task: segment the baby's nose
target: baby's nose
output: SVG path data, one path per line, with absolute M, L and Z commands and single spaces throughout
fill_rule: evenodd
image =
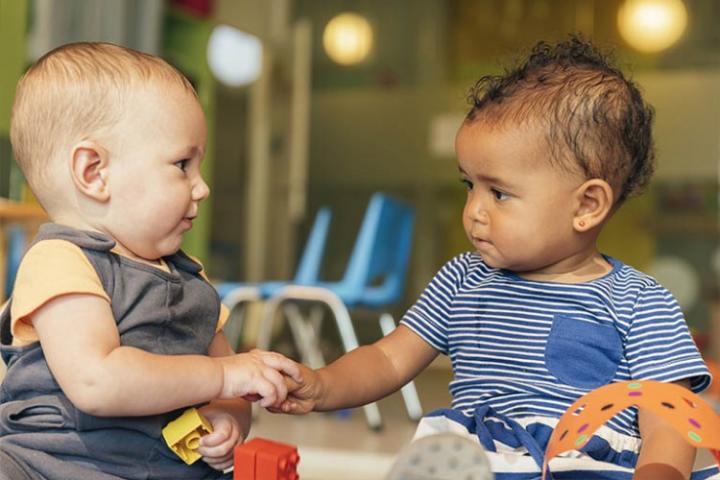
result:
M 198 201 L 204 200 L 208 197 L 210 193 L 210 189 L 206 182 L 202 178 L 198 178 L 200 179 L 194 184 L 192 192 L 192 196 L 193 200 Z

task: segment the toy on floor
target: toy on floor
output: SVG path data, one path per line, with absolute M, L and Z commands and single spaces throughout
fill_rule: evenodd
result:
M 440 433 L 423 437 L 411 443 L 402 450 L 394 464 L 387 480 L 425 479 L 450 480 L 490 480 L 494 478 L 488 457 L 484 453 L 482 449 L 476 442 L 453 433 Z
M 595 431 L 616 414 L 627 408 L 634 406 L 649 410 L 665 419 L 693 446 L 708 448 L 720 464 L 720 416 L 699 397 L 685 388 L 678 385 L 653 381 L 634 381 L 613 383 L 594 390 L 578 399 L 562 416 L 552 434 L 546 450 L 543 469 L 543 480 L 545 479 L 550 459 L 561 453 L 582 448 L 590 439 Z
M 298 480 L 297 468 L 300 458 L 295 446 L 260 438 L 254 438 L 249 441 L 236 447 L 234 453 L 234 480 Z
M 169 448 L 172 450 L 188 465 L 192 464 L 202 457 L 195 451 L 199 446 L 200 439 L 202 436 L 212 432 L 212 425 L 194 408 L 189 408 L 183 412 L 181 416 L 167 424 L 162 430 L 162 434 Z

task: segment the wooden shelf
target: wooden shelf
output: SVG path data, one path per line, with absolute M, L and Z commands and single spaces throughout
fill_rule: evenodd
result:
M 46 212 L 40 207 L 36 205 L 20 203 L 0 198 L 0 220 L 7 221 L 42 221 L 48 219 Z

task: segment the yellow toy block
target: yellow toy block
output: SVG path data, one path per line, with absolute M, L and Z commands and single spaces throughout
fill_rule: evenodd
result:
M 181 416 L 167 424 L 162 430 L 162 434 L 169 448 L 172 450 L 188 465 L 192 464 L 202 457 L 195 451 L 199 446 L 200 438 L 205 435 L 213 431 L 210 423 L 194 408 L 189 408 L 183 412 Z

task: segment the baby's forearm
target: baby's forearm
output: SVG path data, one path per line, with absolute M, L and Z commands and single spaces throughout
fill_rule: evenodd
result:
M 297 394 L 297 398 L 311 400 L 313 409 L 321 411 L 360 406 L 380 399 L 396 391 L 413 378 L 436 358 L 438 352 L 415 333 L 401 324 L 397 329 L 371 345 L 358 348 L 346 354 L 328 366 L 319 370 L 312 375 L 308 373 L 305 384 Z
M 695 461 L 696 449 L 691 445 L 667 422 L 652 412 L 641 409 L 639 413 L 639 421 L 642 444 L 633 480 L 679 480 L 689 478 Z
M 328 366 L 317 371 L 319 390 L 315 410 L 323 411 L 360 406 L 380 399 L 399 389 L 405 382 L 397 373 L 391 361 L 377 345 L 370 345 L 360 347 L 343 356 Z
M 63 385 L 64 391 L 77 407 L 86 412 L 98 416 L 136 416 L 160 413 L 194 404 L 207 402 L 219 396 L 223 386 L 223 367 L 215 358 L 199 355 L 157 355 L 133 347 L 119 346 L 111 351 L 98 363 L 85 368 L 74 380 L 72 385 Z
M 666 430 L 660 428 L 650 436 L 644 439 L 633 480 L 681 480 L 690 478 L 691 473 L 695 458 L 695 449 L 678 437 L 677 432 L 670 428 Z

